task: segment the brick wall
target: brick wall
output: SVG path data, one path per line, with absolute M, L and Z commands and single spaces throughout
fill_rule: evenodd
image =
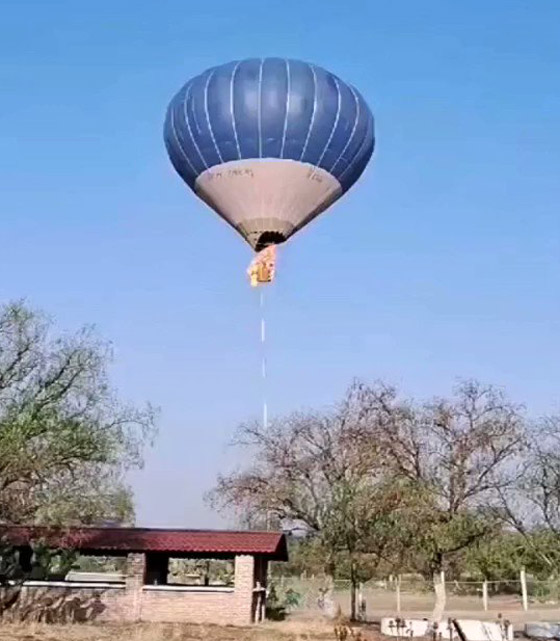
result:
M 148 587 L 142 591 L 142 620 L 153 622 L 187 622 L 223 624 L 237 624 L 236 604 L 233 590 L 228 592 L 218 591 L 184 591 L 167 589 L 163 586 Z M 240 621 L 241 624 L 247 621 Z
M 7 596 L 10 592 L 15 598 L 13 607 L 7 610 L 7 615 L 32 621 L 59 622 L 114 621 L 129 620 L 130 604 L 130 597 L 124 586 L 98 587 L 91 587 L 65 586 L 61 584 L 48 585 L 31 582 L 30 584 L 17 588 L 2 588 L 2 597 Z
M 41 616 L 31 617 L 46 620 L 84 621 L 88 620 L 107 621 L 188 622 L 240 625 L 248 625 L 255 619 L 256 599 L 254 590 L 257 572 L 262 580 L 262 567 L 258 562 L 256 568 L 254 556 L 242 555 L 235 557 L 235 580 L 233 588 L 186 588 L 167 586 L 144 586 L 146 568 L 144 554 L 132 554 L 128 556 L 125 585 L 100 587 L 66 586 L 62 583 L 49 585 L 36 584 L 21 588 L 18 607 L 21 611 L 43 612 Z

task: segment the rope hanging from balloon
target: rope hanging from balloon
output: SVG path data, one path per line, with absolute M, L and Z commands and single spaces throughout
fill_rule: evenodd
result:
M 264 292 L 261 288 L 259 296 L 261 318 L 260 331 L 261 345 L 261 364 L 262 386 L 262 392 L 263 410 L 262 415 L 263 429 L 267 430 L 268 424 L 267 386 L 267 370 L 266 347 L 266 332 L 265 309 L 265 297 Z
M 264 291 L 262 285 L 270 283 L 274 280 L 276 263 L 276 245 L 270 245 L 256 254 L 251 262 L 247 271 L 250 281 L 251 287 L 259 287 L 260 323 L 261 365 L 263 404 L 262 421 L 264 430 L 268 428 L 267 381 L 266 338 L 265 305 L 265 300 Z

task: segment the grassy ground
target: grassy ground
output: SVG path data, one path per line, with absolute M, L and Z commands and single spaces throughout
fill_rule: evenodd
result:
M 0 641 L 335 641 L 333 624 L 319 620 L 313 607 L 294 613 L 288 621 L 241 628 L 205 625 L 149 624 L 128 625 L 124 624 L 47 625 L 35 624 L 0 624 Z M 560 609 L 558 603 L 531 603 L 529 611 L 524 613 L 518 597 L 494 597 L 490 599 L 488 612 L 484 612 L 480 598 L 450 596 L 446 616 L 462 618 L 474 618 L 495 621 L 500 613 L 512 622 L 517 630 L 521 630 L 524 622 L 541 620 L 560 621 Z M 382 591 L 371 591 L 366 594 L 368 616 L 378 620 L 382 616 L 396 616 L 394 596 Z M 404 594 L 402 596 L 402 616 L 420 618 L 429 617 L 433 604 L 433 597 L 429 594 Z M 373 626 L 363 629 L 363 641 L 380 641 L 381 637 Z M 348 605 L 342 597 L 339 602 L 345 611 Z
M 277 623 L 269 623 L 243 628 L 207 625 L 167 624 L 87 624 L 65 625 L 23 624 L 0 624 L 0 641 L 335 641 L 333 624 L 315 619 L 308 619 L 304 617 Z M 523 620 L 543 620 L 556 621 L 560 620 L 560 610 L 535 610 L 531 613 L 504 613 L 504 618 L 510 618 L 518 630 L 522 628 Z M 452 613 L 459 618 L 480 618 L 486 620 L 496 620 L 497 615 L 494 611 L 476 615 L 473 611 L 463 610 Z M 380 635 L 377 626 L 368 626 L 361 629 L 363 641 L 380 641 L 387 638 Z M 403 613 L 403 616 L 421 618 L 424 612 L 409 612 Z
M 213 641 L 334 641 L 333 626 L 319 622 L 293 622 L 287 621 L 282 623 L 240 628 L 200 625 L 145 624 L 137 625 L 68 625 L 60 626 L 52 625 L 18 624 L 0 626 L 0 641 Z M 368 640 L 374 638 L 373 633 L 368 635 Z

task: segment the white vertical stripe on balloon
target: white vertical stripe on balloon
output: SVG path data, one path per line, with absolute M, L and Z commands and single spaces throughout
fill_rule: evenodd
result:
M 354 124 L 352 130 L 351 135 L 347 141 L 342 151 L 328 172 L 332 174 L 336 166 L 344 156 L 345 153 L 352 141 L 356 131 L 359 118 L 360 114 L 360 105 L 358 97 L 355 91 L 351 85 L 349 87 L 354 97 L 356 105 L 356 114 Z
M 285 144 L 287 131 L 288 121 L 290 105 L 290 69 L 289 60 L 285 60 L 286 68 L 287 83 L 286 104 L 286 110 L 284 122 L 282 141 L 280 153 L 280 158 L 283 158 Z
M 262 134 L 262 90 L 264 69 L 265 59 L 261 58 L 260 62 L 258 84 L 258 136 L 259 140 L 258 145 L 258 150 L 259 158 L 262 158 L 263 147 Z M 260 232 L 265 231 L 262 227 L 263 223 L 261 221 L 260 228 Z
M 209 74 L 205 85 L 204 98 L 204 106 L 207 124 L 210 134 L 213 143 L 219 159 L 222 164 L 223 160 L 217 144 L 215 138 L 211 124 L 209 116 L 208 107 L 208 90 L 209 84 L 215 72 L 214 68 Z
M 336 115 L 333 126 L 324 148 L 323 151 L 316 164 L 319 167 L 326 153 L 334 135 L 337 126 L 339 121 L 341 109 L 341 94 L 339 85 L 338 80 L 334 77 L 334 82 L 336 86 L 338 99 L 337 100 L 337 110 Z
M 259 158 L 262 158 L 262 91 L 263 73 L 264 59 L 261 58 L 260 63 L 258 85 L 258 140 Z
M 233 70 L 231 79 L 230 88 L 230 106 L 232 122 L 232 126 L 238 155 L 238 159 L 241 159 L 241 154 L 239 142 L 237 132 L 235 116 L 234 109 L 234 87 L 235 75 L 239 66 L 242 62 L 238 61 Z
M 340 182 L 342 179 L 353 166 L 356 160 L 359 159 L 364 148 L 369 144 L 370 144 L 371 140 L 367 135 L 369 128 L 369 121 L 366 130 L 366 134 L 363 139 L 363 140 L 351 161 L 346 168 L 340 175 L 338 179 Z M 372 122 L 372 116 L 368 119 Z
M 193 166 L 184 149 L 177 133 L 174 120 L 174 108 L 170 108 L 170 122 L 172 131 L 176 141 L 178 147 L 185 161 L 187 162 L 195 176 L 196 177 L 199 173 Z
M 206 169 L 209 168 L 208 164 L 205 159 L 201 152 L 199 147 L 193 135 L 188 115 L 188 100 L 191 92 L 192 84 L 188 87 L 183 105 L 183 110 L 188 131 L 194 146 Z
M 299 159 L 301 162 L 305 154 L 313 127 L 317 108 L 317 80 L 315 71 L 314 66 L 308 63 L 308 66 L 312 72 L 314 85 L 314 90 L 313 109 L 309 127 L 305 142 Z

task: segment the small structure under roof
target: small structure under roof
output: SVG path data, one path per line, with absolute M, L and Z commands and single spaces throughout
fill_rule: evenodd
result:
M 113 556 L 126 557 L 126 569 L 121 582 L 35 581 L 24 582 L 20 597 L 23 602 L 37 603 L 37 589 L 46 592 L 44 602 L 62 607 L 69 603 L 86 620 L 172 622 L 206 622 L 244 625 L 262 619 L 264 615 L 268 562 L 287 560 L 287 547 L 284 533 L 266 532 L 129 528 L 55 528 L 0 525 L 0 541 L 18 550 L 20 567 L 26 572 L 32 569 L 32 548 L 39 544 L 55 550 L 74 550 L 84 555 Z M 174 558 L 230 560 L 233 564 L 233 582 L 226 585 L 177 585 L 168 583 L 169 561 Z

